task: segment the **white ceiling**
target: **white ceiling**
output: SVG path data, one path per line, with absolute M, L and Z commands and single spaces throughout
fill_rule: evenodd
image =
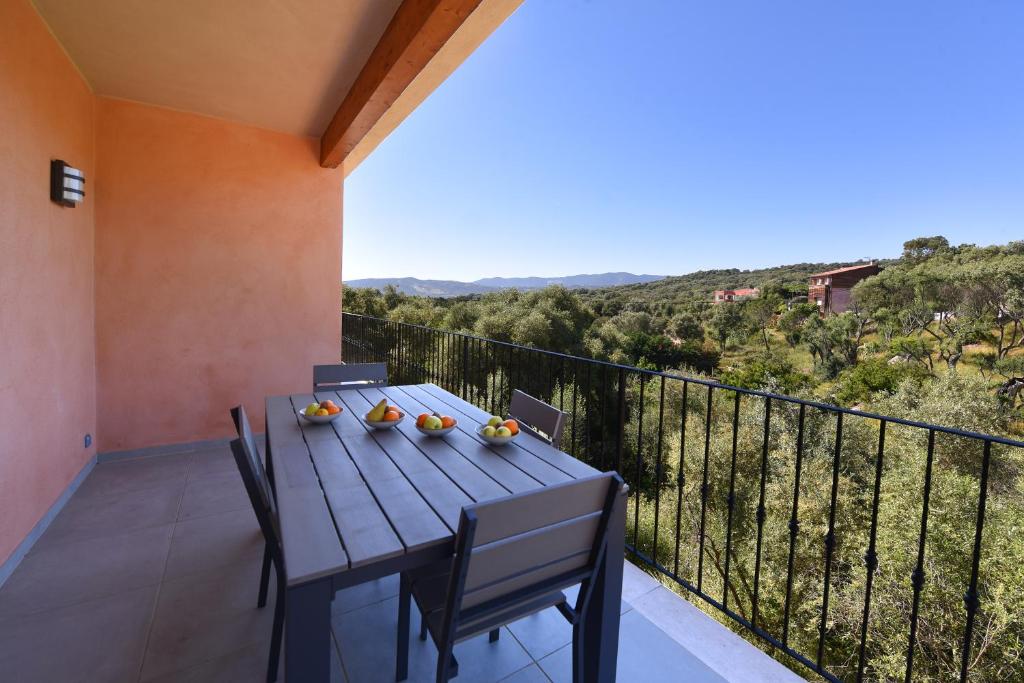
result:
M 385 29 L 401 0 L 33 0 L 38 10 L 97 94 L 116 97 L 253 124 L 261 127 L 301 135 L 320 136 Z

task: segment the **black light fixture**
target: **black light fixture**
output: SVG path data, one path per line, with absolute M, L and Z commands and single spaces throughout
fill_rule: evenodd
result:
M 83 187 L 85 180 L 81 170 L 72 167 L 62 160 L 51 160 L 50 196 L 51 200 L 63 206 L 72 208 L 81 201 L 85 195 Z

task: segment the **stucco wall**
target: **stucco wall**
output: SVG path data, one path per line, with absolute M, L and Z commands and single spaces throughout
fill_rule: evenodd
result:
M 233 432 L 227 409 L 243 401 L 257 429 L 262 429 L 263 396 L 308 389 L 312 364 L 339 359 L 340 317 L 342 173 L 319 167 L 317 141 L 200 116 L 116 100 L 97 98 L 96 243 L 96 307 L 99 450 L 110 451 L 228 436 Z
M 94 97 L 29 3 L 22 0 L 0 0 L 0 563 L 6 560 L 94 453 L 94 447 L 85 448 L 83 437 L 96 431 L 93 269 L 94 257 Z M 58 157 L 84 170 L 87 179 L 85 203 L 75 208 L 63 208 L 49 201 L 49 162 Z

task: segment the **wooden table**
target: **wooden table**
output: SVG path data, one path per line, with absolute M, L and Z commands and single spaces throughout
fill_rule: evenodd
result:
M 330 604 L 337 590 L 451 557 L 461 509 L 465 505 L 595 474 L 596 470 L 569 455 L 525 434 L 506 447 L 490 447 L 473 432 L 476 426 L 487 419 L 488 414 L 433 384 L 316 393 L 316 400 L 333 399 L 344 410 L 339 418 L 329 425 L 310 424 L 295 414 L 315 399 L 311 393 L 266 398 L 268 466 L 275 485 L 287 577 L 285 645 L 286 680 L 318 682 L 330 679 Z M 615 681 L 624 547 L 625 493 L 618 498 L 609 533 L 608 553 L 599 571 L 588 619 L 582 626 L 582 643 L 585 650 L 584 681 Z M 408 416 L 397 428 L 385 431 L 369 430 L 359 418 L 384 397 Z M 459 427 L 444 438 L 429 438 L 416 431 L 414 416 L 434 410 L 455 417 Z

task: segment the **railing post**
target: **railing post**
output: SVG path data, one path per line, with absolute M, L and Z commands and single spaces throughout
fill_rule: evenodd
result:
M 469 336 L 462 336 L 462 398 L 466 399 L 468 395 L 468 383 L 469 361 Z

